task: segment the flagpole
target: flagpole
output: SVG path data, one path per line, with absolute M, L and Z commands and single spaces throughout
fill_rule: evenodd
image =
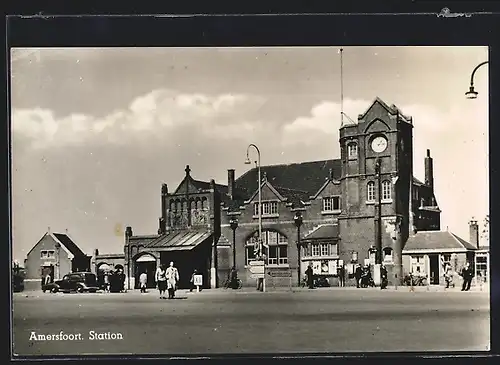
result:
M 340 48 L 340 84 L 341 88 L 340 92 L 340 96 L 341 120 L 341 128 L 343 125 L 343 118 L 344 114 L 343 105 L 343 48 Z

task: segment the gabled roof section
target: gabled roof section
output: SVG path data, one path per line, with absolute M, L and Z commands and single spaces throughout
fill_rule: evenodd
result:
M 76 244 L 67 234 L 55 233 L 51 234 L 58 240 L 61 245 L 67 248 L 70 253 L 74 256 L 86 256 L 86 255 Z
M 358 115 L 358 120 L 364 119 L 368 112 L 372 110 L 375 106 L 375 105 L 379 105 L 387 111 L 389 115 L 394 115 L 398 114 L 402 120 L 408 123 L 411 123 L 411 118 L 407 116 L 405 116 L 402 112 L 397 106 L 393 104 L 390 106 L 386 103 L 379 97 L 377 96 L 372 103 L 366 110 L 363 114 Z
M 205 230 L 177 230 L 175 231 L 171 231 L 148 243 L 145 249 L 149 249 L 167 251 L 173 251 L 190 250 L 203 242 L 212 236 L 212 232 Z
M 210 182 L 198 180 L 193 179 L 191 176 L 185 176 L 173 193 L 173 195 L 179 194 L 184 187 L 189 183 L 189 188 L 190 192 L 196 192 L 204 190 L 210 190 Z M 228 189 L 227 185 L 215 184 L 216 189 L 223 194 L 227 193 Z
M 478 250 L 475 246 L 452 233 L 448 231 L 421 231 L 409 237 L 404 248 L 403 252 L 416 251 L 422 252 L 429 251 L 438 251 L 440 250 L 444 252 L 449 251 L 459 251 Z
M 319 196 L 324 189 L 331 183 L 336 185 L 341 183 L 340 182 L 340 181 L 335 180 L 331 179 L 328 179 L 323 185 L 316 193 L 316 194 L 309 198 L 315 199 Z
M 282 195 L 281 195 L 279 191 L 272 186 L 267 180 L 264 180 L 261 184 L 260 190 L 261 189 L 262 191 L 262 188 L 267 187 L 271 190 L 280 201 L 285 201 L 286 199 L 287 198 Z M 255 199 L 256 196 L 258 195 L 259 189 L 256 189 L 256 190 L 247 201 L 248 202 L 249 202 Z
M 336 224 L 325 224 L 317 227 L 303 238 L 304 241 L 316 240 L 337 239 L 339 238 L 339 232 L 338 225 Z
M 287 164 L 263 166 L 261 168 L 261 174 L 266 174 L 267 180 L 274 188 L 279 187 L 280 191 L 287 189 L 296 193 L 307 193 L 308 196 L 314 195 L 323 185 L 325 181 L 329 177 L 331 168 L 334 179 L 340 179 L 341 175 L 341 159 L 333 159 L 331 160 L 326 160 Z M 248 200 L 258 189 L 257 177 L 258 173 L 257 168 L 252 168 L 235 180 L 235 185 L 244 200 Z

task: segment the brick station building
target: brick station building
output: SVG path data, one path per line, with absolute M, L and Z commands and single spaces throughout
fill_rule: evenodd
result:
M 316 274 L 335 277 L 339 263 L 343 263 L 348 273 L 352 274 L 355 264 L 374 263 L 377 251 L 388 270 L 390 284 L 399 283 L 403 275 L 402 252 L 408 238 L 413 232 L 440 230 L 440 211 L 434 195 L 433 162 L 428 149 L 425 159 L 425 181 L 421 182 L 413 176 L 413 118 L 403 115 L 395 105 L 389 106 L 377 97 L 366 112 L 358 116 L 358 122 L 340 127 L 340 158 L 328 160 L 268 166 L 261 166 L 262 222 L 263 240 L 266 246 L 267 272 L 292 271 L 294 286 L 311 262 Z M 254 260 L 254 246 L 258 236 L 258 170 L 254 167 L 236 179 L 234 169 L 228 170 L 227 186 L 193 179 L 188 165 L 184 179 L 171 194 L 164 183 L 161 190 L 162 208 L 158 234 L 148 236 L 134 236 L 131 227 L 127 228 L 125 240 L 125 266 L 132 283 L 141 271 L 154 269 L 161 263 L 175 262 L 180 271 L 181 287 L 187 287 L 193 268 L 204 274 L 204 287 L 218 287 L 227 277 L 231 267 L 235 265 L 244 285 L 256 285 L 249 271 L 250 261 Z M 276 277 L 271 284 L 277 286 L 289 285 L 290 278 Z M 376 249 L 378 231 L 382 242 L 381 250 Z M 302 223 L 298 229 L 295 218 L 299 213 Z M 347 285 L 353 285 L 354 281 L 347 281 Z M 237 227 L 231 225 L 237 219 Z M 297 244 L 300 240 L 300 253 Z

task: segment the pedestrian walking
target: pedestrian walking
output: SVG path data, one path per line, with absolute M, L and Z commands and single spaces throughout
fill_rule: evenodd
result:
M 314 289 L 313 272 L 312 266 L 310 263 L 305 272 L 305 273 L 307 277 L 307 284 L 309 289 Z
M 451 265 L 447 264 L 445 267 L 444 280 L 445 278 L 446 287 L 445 287 L 446 289 L 450 287 L 451 284 L 452 286 L 453 273 L 453 269 L 452 271 Z
M 472 268 L 469 262 L 466 262 L 465 266 L 462 270 L 460 275 L 461 275 L 463 279 L 463 283 L 461 291 L 469 291 L 470 289 L 473 276 L 474 276 Z
M 177 283 L 179 280 L 179 274 L 177 268 L 174 267 L 174 263 L 170 261 L 170 265 L 168 269 L 167 267 L 166 273 L 167 283 L 167 287 L 169 295 L 169 299 L 173 299 L 175 296 L 175 292 L 177 288 Z
M 107 271 L 104 275 L 104 291 L 107 293 L 111 292 L 110 291 L 110 276 L 108 272 Z
M 359 264 L 356 266 L 355 273 L 356 287 L 359 288 L 360 286 L 360 282 L 362 274 L 362 270 L 360 265 Z
M 142 272 L 140 275 L 139 279 L 140 285 L 140 289 L 141 293 L 146 293 L 147 283 L 147 274 L 146 272 Z
M 386 267 L 382 264 L 380 269 L 381 281 L 381 290 L 386 289 L 388 284 L 388 275 Z
M 197 269 L 194 269 L 194 270 L 191 276 L 190 283 L 190 292 L 192 292 L 195 288 L 196 290 L 196 287 L 194 283 L 194 279 L 195 275 L 198 275 Z
M 345 287 L 345 270 L 344 266 L 340 266 L 338 273 L 339 279 L 339 286 L 341 287 Z
M 159 268 L 157 270 L 155 276 L 155 278 L 160 295 L 160 299 L 166 299 L 165 294 L 165 292 L 167 288 L 167 283 L 166 268 L 164 264 L 161 264 Z

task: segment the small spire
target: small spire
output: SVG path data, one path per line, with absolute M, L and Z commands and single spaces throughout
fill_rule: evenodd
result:
M 66 227 L 65 232 L 66 236 L 68 233 L 68 229 Z
M 51 228 L 49 225 L 48 228 L 47 232 L 50 234 L 51 232 Z
M 185 172 L 187 177 L 188 176 L 189 176 L 191 171 L 190 167 L 188 166 L 190 165 L 186 165 Z
M 267 172 L 264 171 L 263 174 L 262 181 L 267 181 Z

